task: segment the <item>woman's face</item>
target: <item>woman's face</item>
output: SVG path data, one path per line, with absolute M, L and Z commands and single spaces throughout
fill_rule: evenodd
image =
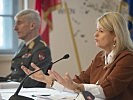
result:
M 113 49 L 113 45 L 115 40 L 115 34 L 112 32 L 108 31 L 104 29 L 98 24 L 97 25 L 97 29 L 94 35 L 96 43 L 96 46 L 101 48 L 108 52 L 109 52 Z

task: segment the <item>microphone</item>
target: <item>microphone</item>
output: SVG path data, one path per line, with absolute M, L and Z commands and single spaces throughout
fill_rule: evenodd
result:
M 25 77 L 21 82 L 19 86 L 14 94 L 15 95 L 13 95 L 8 99 L 11 100 L 34 100 L 34 99 L 27 97 L 19 95 L 18 94 L 20 91 L 26 79 L 31 75 L 45 68 L 46 68 L 46 67 L 43 67 L 39 69 L 35 71 L 34 71 Z M 54 64 L 60 61 L 60 60 L 67 59 L 69 58 L 69 54 L 65 54 L 62 58 L 59 59 L 54 62 L 51 62 L 49 66 L 47 66 L 47 69 L 48 68 Z M 47 70 L 46 69 L 46 71 L 47 71 Z

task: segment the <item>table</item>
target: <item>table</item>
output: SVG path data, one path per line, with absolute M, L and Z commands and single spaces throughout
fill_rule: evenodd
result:
M 19 95 L 20 95 L 32 98 L 35 100 L 73 100 L 75 99 L 77 95 L 76 93 L 68 92 L 62 92 L 54 89 L 48 88 L 22 88 L 20 91 Z M 13 89 L 9 88 L 11 89 L 0 89 L 1 98 L 0 100 L 8 100 L 15 92 L 17 88 L 11 88 Z

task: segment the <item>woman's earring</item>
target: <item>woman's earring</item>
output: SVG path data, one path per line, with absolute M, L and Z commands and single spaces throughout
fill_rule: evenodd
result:
M 114 42 L 113 47 L 116 47 L 116 42 Z

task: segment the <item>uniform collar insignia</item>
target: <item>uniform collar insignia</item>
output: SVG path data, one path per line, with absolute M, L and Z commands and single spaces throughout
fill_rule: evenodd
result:
M 31 41 L 28 46 L 29 49 L 33 49 L 33 48 L 35 44 L 35 42 L 33 41 Z

